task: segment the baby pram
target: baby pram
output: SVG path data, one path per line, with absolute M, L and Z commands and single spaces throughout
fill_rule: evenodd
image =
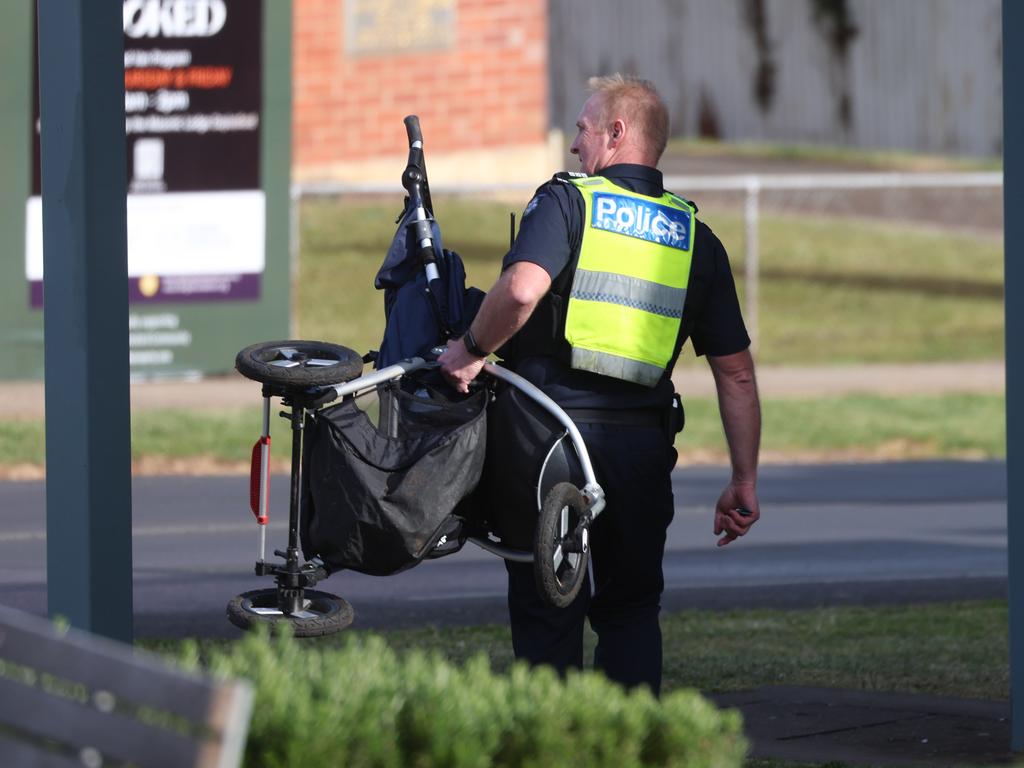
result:
M 489 362 L 468 397 L 446 387 L 434 361 L 448 338 L 466 331 L 474 309 L 465 305 L 464 273 L 458 256 L 441 248 L 439 228 L 433 214 L 418 118 L 405 118 L 410 148 L 402 183 L 408 194 L 395 241 L 375 284 L 384 290 L 388 325 L 380 351 L 362 357 L 346 347 L 324 342 L 295 340 L 258 343 L 238 352 L 235 366 L 244 375 L 263 384 L 263 428 L 252 454 L 249 501 L 260 531 L 256 575 L 275 577 L 276 587 L 245 592 L 228 602 L 228 618 L 242 628 L 287 621 L 297 636 L 327 635 L 352 623 L 353 610 L 344 599 L 312 588 L 332 573 L 347 569 L 378 575 L 389 575 L 431 559 L 455 553 L 468 541 L 508 560 L 532 562 L 539 590 L 552 605 L 569 605 L 587 576 L 589 527 L 604 506 L 604 494 L 596 479 L 581 435 L 569 417 L 540 390 L 508 369 Z M 487 447 L 487 414 L 500 389 L 527 405 L 518 412 L 534 437 L 536 518 L 526 521 L 533 538 L 493 533 L 489 502 L 481 486 Z M 266 561 L 271 399 L 281 397 L 292 430 L 289 529 L 287 549 L 273 551 L 283 562 Z M 377 394 L 376 415 L 359 406 L 366 393 Z M 366 362 L 375 362 L 377 370 L 361 374 Z

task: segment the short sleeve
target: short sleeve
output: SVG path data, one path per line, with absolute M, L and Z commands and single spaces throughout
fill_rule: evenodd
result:
M 693 312 L 690 318 L 690 338 L 697 355 L 723 356 L 740 352 L 749 347 L 750 341 L 741 313 L 734 279 L 725 247 L 707 226 L 699 222 L 694 254 L 694 266 L 688 290 L 687 308 Z
M 516 262 L 527 261 L 541 266 L 553 280 L 561 273 L 570 262 L 573 251 L 573 230 L 579 228 L 572 226 L 572 202 L 567 185 L 559 182 L 551 182 L 539 188 L 524 210 L 515 242 L 503 260 L 503 270 Z

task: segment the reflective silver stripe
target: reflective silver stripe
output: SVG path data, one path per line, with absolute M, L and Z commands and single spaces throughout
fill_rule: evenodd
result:
M 593 301 L 620 305 L 674 319 L 681 319 L 686 293 L 686 288 L 676 288 L 645 280 L 620 274 L 577 269 L 569 298 L 586 301 Z
M 584 370 L 652 387 L 657 384 L 665 372 L 666 368 L 602 352 L 573 347 L 571 353 L 571 368 L 579 370 Z

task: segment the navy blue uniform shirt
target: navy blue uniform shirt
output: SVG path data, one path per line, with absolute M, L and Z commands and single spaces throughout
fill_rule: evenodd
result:
M 750 342 L 741 315 L 734 282 L 725 248 L 708 226 L 697 220 L 690 277 L 683 312 L 683 321 L 672 362 L 673 366 L 688 336 L 697 354 L 719 356 L 740 352 L 748 347 Z M 555 280 L 573 264 L 579 251 L 586 222 L 584 197 L 573 184 L 555 178 L 540 187 L 524 211 L 518 236 L 503 262 L 503 270 L 516 262 L 526 261 L 539 265 Z M 673 386 L 667 373 L 654 389 L 584 371 L 577 371 L 553 356 L 538 354 L 513 340 L 510 363 L 518 373 L 538 386 L 563 407 L 617 409 L 662 408 L 670 406 Z M 604 169 L 600 174 L 616 184 L 641 195 L 660 197 L 664 192 L 662 174 L 655 168 L 632 164 L 617 164 Z M 530 322 L 540 321 L 535 315 Z

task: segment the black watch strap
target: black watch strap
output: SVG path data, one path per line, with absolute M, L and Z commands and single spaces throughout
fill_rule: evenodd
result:
M 471 329 L 467 329 L 462 338 L 462 340 L 468 352 L 475 357 L 486 358 L 490 353 L 485 351 L 480 347 L 472 333 Z

